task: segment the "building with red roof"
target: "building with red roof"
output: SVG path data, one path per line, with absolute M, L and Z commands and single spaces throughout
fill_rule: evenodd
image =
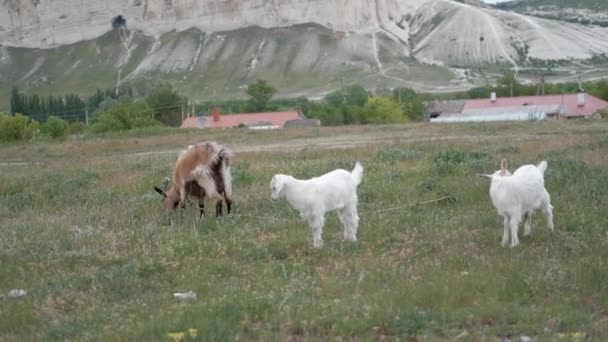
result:
M 432 104 L 429 114 L 432 122 L 500 121 L 527 120 L 539 120 L 550 118 L 577 118 L 588 117 L 597 112 L 608 108 L 608 102 L 585 93 L 538 96 L 504 97 L 497 98 L 494 93 L 490 98 L 459 100 L 459 106 L 450 106 L 443 104 Z M 442 110 L 451 107 L 459 110 L 448 111 Z
M 286 122 L 294 120 L 300 120 L 304 119 L 303 115 L 297 111 L 275 112 L 251 113 L 246 113 L 221 115 L 218 108 L 213 108 L 211 116 L 199 116 L 186 118 L 181 124 L 180 128 L 223 128 L 240 127 L 245 126 L 251 128 L 267 129 L 280 128 L 284 126 Z
M 465 100 L 463 111 L 474 109 L 482 109 L 508 107 L 541 106 L 562 105 L 564 110 L 563 117 L 580 117 L 589 116 L 597 111 L 608 108 L 608 102 L 593 96 L 583 93 L 577 94 L 550 95 L 542 96 L 503 97 L 492 100 L 491 98 L 483 99 L 475 99 Z

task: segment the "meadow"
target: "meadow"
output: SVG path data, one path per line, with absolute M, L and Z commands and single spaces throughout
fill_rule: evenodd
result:
M 100 340 L 104 341 L 363 340 L 516 340 L 525 335 L 535 340 L 564 341 L 608 340 L 608 129 L 608 121 L 585 120 L 524 123 L 441 125 L 359 126 L 268 131 L 236 129 L 209 131 L 166 129 L 92 136 L 74 136 L 62 142 L 40 141 L 0 145 L 0 341 Z M 200 140 L 217 140 L 235 151 L 232 167 L 234 194 L 234 213 L 219 219 L 209 215 L 199 224 L 195 205 L 173 215 L 164 210 L 154 189 L 169 175 L 180 148 Z M 334 213 L 326 215 L 323 249 L 312 249 L 310 229 L 286 202 L 272 203 L 268 183 L 275 172 L 308 179 L 339 167 L 351 170 L 358 159 L 365 168 L 364 181 L 358 188 L 360 220 L 358 243 L 342 242 L 342 227 Z M 514 249 L 501 247 L 502 223 L 489 200 L 489 181 L 474 175 L 496 171 L 502 158 L 509 159 L 512 171 L 519 165 L 547 160 L 546 185 L 555 208 L 555 233 L 549 232 L 540 213 L 533 216 L 533 233 Z M 192 290 L 198 295 L 193 301 L 175 301 L 172 293 Z M 9 298 L 6 293 L 17 288 L 29 291 L 23 298 Z

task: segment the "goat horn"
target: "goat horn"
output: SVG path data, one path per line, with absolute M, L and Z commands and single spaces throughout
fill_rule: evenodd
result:
M 159 193 L 162 196 L 166 198 L 167 196 L 167 194 L 161 189 L 157 187 L 154 187 L 155 191 Z

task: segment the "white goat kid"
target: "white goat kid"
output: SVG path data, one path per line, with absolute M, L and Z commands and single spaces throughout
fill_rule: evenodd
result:
M 357 205 L 358 199 L 356 191 L 363 178 L 363 168 L 358 161 L 351 173 L 341 168 L 308 180 L 299 180 L 289 175 L 277 174 L 273 176 L 270 184 L 272 201 L 277 201 L 282 198 L 286 198 L 287 202 L 294 208 L 300 212 L 301 217 L 306 218 L 312 231 L 313 241 L 313 247 L 319 248 L 323 245 L 322 236 L 325 212 L 337 210 L 340 221 L 344 227 L 344 239 L 348 241 L 356 241 L 359 217 L 357 211 Z
M 544 174 L 547 168 L 547 161 L 541 161 L 538 166 L 532 165 L 524 165 L 517 169 L 512 175 L 507 169 L 507 162 L 504 158 L 501 163 L 501 169 L 490 175 L 484 174 L 479 176 L 487 177 L 491 179 L 490 194 L 492 201 L 500 216 L 504 217 L 503 228 L 503 234 L 501 245 L 505 247 L 509 240 L 509 232 L 510 230 L 511 242 L 510 247 L 514 247 L 519 244 L 518 233 L 519 224 L 523 215 L 524 221 L 524 236 L 531 234 L 531 216 L 534 210 L 540 208 L 543 212 L 545 216 L 548 228 L 553 231 L 554 227 L 552 210 L 553 208 L 550 202 L 550 196 L 544 186 Z

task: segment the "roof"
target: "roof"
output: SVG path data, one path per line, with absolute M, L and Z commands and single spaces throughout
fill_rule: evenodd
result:
M 184 120 L 180 126 L 180 128 L 204 128 L 208 127 L 207 117 L 199 116 L 201 117 L 189 117 Z
M 443 101 L 435 100 L 430 102 L 427 108 L 427 112 L 431 114 L 454 113 L 461 113 L 464 106 L 464 100 L 453 100 Z
M 214 128 L 226 128 L 238 126 L 241 124 L 248 126 L 278 126 L 282 127 L 288 120 L 297 120 L 302 118 L 299 112 L 295 111 L 289 111 L 287 112 L 274 112 L 252 113 L 231 114 L 225 115 L 220 115 L 218 121 L 214 121 L 212 116 L 191 117 L 186 119 L 182 122 L 181 128 L 201 128 L 205 127 Z
M 445 123 L 452 122 L 483 122 L 506 121 L 544 120 L 550 115 L 559 115 L 563 110 L 562 105 L 542 105 L 538 106 L 532 105 L 530 106 L 523 106 L 473 109 L 463 111 L 462 113 L 445 113 L 436 118 L 431 118 L 430 122 L 441 122 Z
M 590 115 L 601 109 L 608 108 L 608 102 L 593 96 L 585 94 L 585 103 L 582 107 L 577 105 L 577 94 L 566 94 L 562 95 L 534 96 L 510 97 L 498 97 L 495 102 L 491 102 L 490 98 L 465 100 L 463 111 L 475 109 L 483 109 L 505 107 L 515 107 L 535 105 L 564 105 L 564 116 L 585 116 Z

